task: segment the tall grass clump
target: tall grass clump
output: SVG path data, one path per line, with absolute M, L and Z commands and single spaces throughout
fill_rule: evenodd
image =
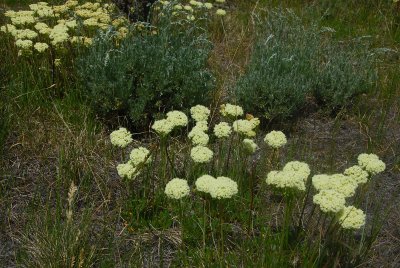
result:
M 132 134 L 123 127 L 110 134 L 111 143 L 120 151 L 122 161 L 115 168 L 129 191 L 123 217 L 127 225 L 139 232 L 148 232 L 149 227 L 164 231 L 179 228 L 179 244 L 175 245 L 177 253 L 174 261 L 184 266 L 191 266 L 200 264 L 237 266 L 238 262 L 245 266 L 291 267 L 293 263 L 302 267 L 321 267 L 333 262 L 353 266 L 364 260 L 379 228 L 379 221 L 375 214 L 371 221 L 367 221 L 365 200 L 369 184 L 374 183 L 374 177 L 385 170 L 386 166 L 375 154 L 360 154 L 356 165 L 334 174 L 315 174 L 307 163 L 293 159 L 283 160 L 287 138 L 282 131 L 272 131 L 263 137 L 258 134 L 259 119 L 248 114 L 245 118 L 242 107 L 228 103 L 221 106 L 219 117 L 221 121 L 213 125 L 209 122 L 210 110 L 202 105 L 196 105 L 190 109 L 191 119 L 184 113 L 176 110 L 168 112 L 163 119 L 156 120 L 151 127 L 154 136 L 149 145 L 145 143 L 132 146 Z
M 95 260 L 96 247 L 91 242 L 90 230 L 91 224 L 90 212 L 87 211 L 80 215 L 76 213 L 75 205 L 78 193 L 78 188 L 72 181 L 67 196 L 65 209 L 62 208 L 63 204 L 58 202 L 62 201 L 57 199 L 57 208 L 54 214 L 52 210 L 53 204 L 45 204 L 45 209 L 44 213 L 35 216 L 32 222 L 28 224 L 25 232 L 15 240 L 21 245 L 21 250 L 18 259 L 18 264 L 23 267 L 93 267 Z
M 100 35 L 88 52 L 79 59 L 77 66 L 84 92 L 97 112 L 104 116 L 117 114 L 127 116 L 136 125 L 143 125 L 149 122 L 153 114 L 169 108 L 186 109 L 197 103 L 206 103 L 210 98 L 215 79 L 208 67 L 207 62 L 212 46 L 207 37 L 207 32 L 202 25 L 204 18 L 186 14 L 182 16 L 179 12 L 187 12 L 183 8 L 176 10 L 171 3 L 161 8 L 162 12 L 157 13 L 155 7 L 152 24 L 137 23 L 131 27 L 131 36 L 117 45 L 113 42 L 112 33 Z
M 250 61 L 243 76 L 239 78 L 235 90 L 237 99 L 247 108 L 253 108 L 257 114 L 270 119 L 290 117 L 301 110 L 307 103 L 307 98 L 313 96 L 317 101 L 330 109 L 334 109 L 348 105 L 354 97 L 373 88 L 373 82 L 376 77 L 375 64 L 375 55 L 363 38 L 346 41 L 335 40 L 334 34 L 335 30 L 327 27 L 323 27 L 317 22 L 307 23 L 292 11 L 274 10 L 268 13 L 267 19 L 260 19 L 255 43 Z

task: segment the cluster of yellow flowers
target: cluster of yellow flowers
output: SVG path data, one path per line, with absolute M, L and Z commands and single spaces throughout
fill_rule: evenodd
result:
M 225 116 L 226 117 L 235 118 L 243 115 L 244 114 L 243 109 L 242 107 L 228 103 L 226 104 L 221 105 L 220 110 L 221 115 Z
M 232 132 L 232 127 L 226 122 L 220 122 L 214 126 L 214 135 L 218 138 L 225 138 L 229 137 Z
M 130 160 L 133 165 L 136 166 L 143 164 L 143 163 L 147 164 L 151 162 L 151 157 L 149 156 L 150 152 L 147 148 L 143 147 L 139 147 L 134 149 L 133 149 L 130 154 Z
M 337 214 L 339 218 L 339 222 L 344 229 L 360 229 L 365 223 L 365 215 L 363 211 L 352 206 L 345 207 L 346 198 L 353 196 L 358 186 L 367 182 L 370 175 L 374 175 L 384 171 L 385 169 L 385 164 L 376 154 L 360 154 L 358 157 L 358 165 L 346 169 L 343 174 L 335 174 L 331 175 L 321 174 L 313 176 L 312 181 L 313 187 L 320 192 L 316 194 L 313 199 L 314 203 L 318 205 L 323 212 Z
M 62 5 L 50 5 L 46 2 L 40 2 L 29 5 L 30 10 L 15 11 L 11 10 L 5 12 L 5 16 L 9 18 L 12 23 L 1 26 L 0 30 L 14 37 L 16 46 L 20 49 L 19 54 L 29 54 L 33 52 L 32 47 L 39 53 L 42 53 L 48 49 L 50 45 L 57 49 L 65 47 L 67 43 L 74 44 L 79 43 L 83 45 L 88 46 L 92 44 L 92 38 L 97 30 L 104 30 L 112 26 L 117 28 L 117 38 L 124 38 L 127 32 L 128 21 L 123 17 L 116 14 L 114 5 L 97 3 L 98 2 L 87 2 L 81 5 L 76 0 L 68 0 Z
M 258 118 L 253 118 L 249 120 L 245 119 L 241 119 L 234 121 L 232 125 L 234 131 L 244 136 L 249 137 L 254 137 L 256 136 L 256 132 L 255 130 L 258 126 L 260 122 Z
M 210 114 L 210 110 L 206 107 L 201 105 L 196 105 L 190 109 L 191 117 L 195 120 L 196 124 L 189 133 L 188 136 L 191 140 L 193 145 L 198 145 L 205 146 L 207 145 L 209 141 L 209 137 L 207 133 L 206 132 L 208 129 L 208 125 L 207 121 Z
M 207 163 L 211 161 L 213 156 L 213 151 L 210 149 L 204 146 L 199 145 L 194 147 L 193 147 L 190 154 L 193 161 L 197 163 Z
M 122 148 L 124 148 L 132 142 L 132 135 L 126 128 L 122 128 L 122 127 L 115 131 L 114 131 L 110 134 L 110 138 L 112 145 Z
M 266 179 L 266 183 L 273 186 L 278 189 L 282 190 L 289 189 L 301 191 L 305 191 L 306 187 L 305 183 L 310 173 L 309 165 L 303 162 L 296 161 L 292 161 L 287 163 L 281 171 L 273 171 L 269 172 Z
M 197 106 L 193 106 L 190 110 L 191 116 L 196 122 L 207 121 L 210 114 L 210 110 L 206 107 L 202 105 L 195 105 Z
M 139 166 L 150 163 L 152 160 L 150 155 L 150 151 L 144 147 L 139 147 L 133 149 L 130 154 L 130 158 L 128 162 L 117 165 L 117 171 L 119 176 L 123 178 L 132 179 L 139 175 L 140 173 L 138 169 Z M 125 128 L 120 127 L 118 130 L 114 131 L 110 134 L 110 138 L 112 145 L 116 146 L 120 148 L 126 148 L 132 141 L 132 134 Z
M 167 184 L 165 188 L 165 193 L 169 198 L 176 199 L 180 199 L 184 197 L 189 195 L 190 191 L 190 189 L 187 181 L 183 179 L 177 178 L 175 178 L 170 181 Z
M 374 154 L 367 154 L 363 153 L 365 154 L 360 154 L 358 157 L 358 163 L 360 167 L 361 167 L 371 175 L 375 175 L 384 171 L 386 167 L 385 163 L 381 160 L 380 160 L 378 156 Z
M 214 4 L 210 2 L 203 2 L 192 0 L 188 1 L 159 1 L 161 6 L 157 5 L 153 8 L 157 11 L 159 11 L 163 8 L 172 8 L 172 15 L 178 17 L 176 16 L 181 16 L 185 18 L 190 21 L 194 21 L 198 17 L 203 17 L 207 11 L 207 13 L 211 12 L 217 16 L 225 16 L 227 11 L 220 6 L 225 3 L 225 0 L 215 0 Z M 162 10 L 160 14 L 163 14 Z
M 198 191 L 210 194 L 212 198 L 219 199 L 225 199 L 230 198 L 238 193 L 238 186 L 236 182 L 231 179 L 227 177 L 219 177 L 215 178 L 209 175 L 203 175 L 196 180 L 195 184 L 197 191 Z
M 188 123 L 188 119 L 186 115 L 183 112 L 179 111 L 172 111 L 167 113 L 167 118 L 165 119 L 158 120 L 153 123 L 152 128 L 154 130 L 161 136 L 166 136 L 171 133 L 172 130 L 176 127 L 182 127 L 187 125 Z
M 280 131 L 272 131 L 266 135 L 264 139 L 265 143 L 266 143 L 270 146 L 275 149 L 277 149 L 283 146 L 288 142 L 284 133 Z

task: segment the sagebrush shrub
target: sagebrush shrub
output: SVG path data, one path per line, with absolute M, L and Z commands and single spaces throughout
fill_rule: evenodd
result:
M 87 54 L 78 61 L 78 69 L 84 89 L 97 111 L 104 115 L 114 112 L 128 116 L 135 125 L 143 124 L 150 119 L 152 114 L 171 108 L 186 109 L 198 103 L 204 103 L 209 99 L 211 90 L 214 86 L 214 78 L 208 67 L 207 62 L 211 48 L 211 43 L 207 40 L 205 31 L 196 26 L 196 22 L 182 21 L 170 22 L 168 16 L 166 15 L 159 20 L 156 28 L 149 26 L 142 26 L 140 31 L 136 31 L 131 37 L 123 41 L 117 46 L 112 40 L 113 31 L 100 36 Z
M 347 105 L 352 97 L 369 90 L 375 76 L 374 55 L 361 40 L 349 42 L 338 41 L 333 38 L 333 29 L 319 26 L 317 22 L 307 24 L 298 16 L 290 11 L 276 11 L 270 12 L 266 21 L 261 21 L 263 25 L 258 28 L 257 39 L 253 49 L 252 57 L 244 75 L 239 80 L 235 89 L 236 97 L 248 109 L 255 109 L 258 114 L 269 119 L 289 117 L 306 105 L 306 97 L 313 95 L 317 100 L 331 108 L 335 108 Z

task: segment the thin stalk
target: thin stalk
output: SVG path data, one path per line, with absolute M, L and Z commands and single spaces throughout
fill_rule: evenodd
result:
M 297 232 L 299 232 L 303 222 L 303 217 L 305 210 L 307 202 L 311 189 L 311 179 L 309 179 L 307 184 L 307 190 L 305 198 L 303 202 L 303 205 L 299 219 L 298 225 L 297 228 Z
M 223 257 L 224 244 L 223 227 L 223 217 L 222 212 L 223 214 L 223 208 L 221 202 L 218 203 L 219 213 L 219 218 L 220 226 L 219 224 L 220 234 L 220 250 L 219 248 L 220 255 L 221 260 Z

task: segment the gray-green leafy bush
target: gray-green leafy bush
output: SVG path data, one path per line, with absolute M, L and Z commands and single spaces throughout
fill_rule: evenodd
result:
M 334 35 L 334 29 L 322 27 L 316 22 L 306 23 L 298 16 L 291 11 L 280 11 L 274 10 L 268 14 L 266 21 L 262 20 L 257 32 L 256 40 L 251 58 L 245 73 L 239 80 L 235 89 L 236 97 L 247 109 L 251 108 L 256 110 L 257 114 L 270 119 L 290 117 L 306 105 L 307 96 L 314 96 L 318 102 L 332 108 L 336 108 L 347 105 L 354 96 L 367 91 L 372 87 L 375 76 L 375 55 L 369 48 L 364 39 L 352 40 L 348 42 L 335 40 Z
M 88 52 L 78 62 L 78 70 L 85 92 L 98 112 L 103 115 L 117 114 L 127 115 L 134 124 L 143 124 L 151 119 L 152 114 L 171 108 L 184 110 L 198 103 L 205 103 L 209 99 L 211 90 L 214 86 L 214 78 L 207 63 L 212 46 L 207 38 L 205 30 L 197 26 L 195 22 L 185 21 L 170 22 L 168 13 L 157 22 L 157 28 L 150 26 L 139 26 L 140 31 L 136 30 L 131 31 L 132 35 L 116 45 L 112 38 L 113 30 L 99 36 Z

